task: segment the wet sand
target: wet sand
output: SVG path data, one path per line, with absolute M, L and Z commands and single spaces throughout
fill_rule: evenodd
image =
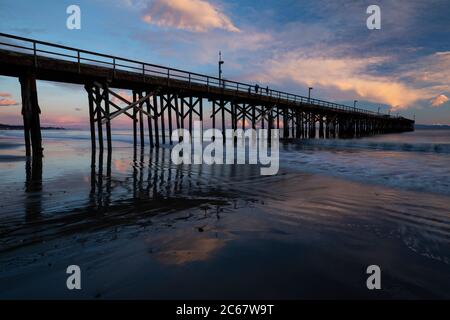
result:
M 109 166 L 106 154 L 100 171 L 98 158 L 92 168 L 88 141 L 47 140 L 41 181 L 34 181 L 27 172 L 21 147 L 4 149 L 0 152 L 2 180 L 0 187 L 0 298 L 32 298 L 195 299 L 200 298 L 261 299 L 432 298 L 450 298 L 450 233 L 449 196 L 438 193 L 419 192 L 358 182 L 282 167 L 278 176 L 262 177 L 257 166 L 176 166 L 170 163 L 170 150 L 134 152 L 128 143 L 117 143 Z M 82 272 L 82 291 L 69 291 L 66 287 L 66 267 L 73 264 L 80 265 Z M 369 291 L 366 287 L 366 267 L 373 264 L 380 265 L 382 272 L 382 291 Z

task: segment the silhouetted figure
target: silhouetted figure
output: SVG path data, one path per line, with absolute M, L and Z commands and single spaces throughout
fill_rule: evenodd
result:
M 266 93 L 268 96 L 269 92 L 269 87 L 267 85 L 266 89 Z
M 248 94 L 251 94 L 251 88 L 249 86 L 248 90 Z
M 255 92 L 257 95 L 259 90 L 259 86 L 257 83 L 255 86 Z

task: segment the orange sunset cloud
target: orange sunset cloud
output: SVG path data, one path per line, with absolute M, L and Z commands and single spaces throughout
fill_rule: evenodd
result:
M 143 21 L 149 24 L 153 24 L 164 27 L 170 27 L 188 30 L 194 32 L 204 32 L 213 29 L 221 29 L 232 32 L 238 32 L 240 31 L 231 21 L 226 15 L 221 12 L 218 7 L 204 0 L 155 0 L 149 5 L 147 12 L 143 17 Z
M 18 105 L 17 101 L 13 99 L 12 100 L 12 95 L 9 93 L 4 92 L 0 92 L 0 106 L 11 106 Z
M 431 93 L 422 89 L 413 88 L 396 78 L 392 77 L 377 75 L 372 75 L 367 72 L 368 68 L 384 63 L 387 58 L 382 57 L 352 58 L 309 56 L 296 53 L 287 53 L 287 54 L 271 60 L 266 64 L 265 71 L 258 77 L 266 81 L 281 81 L 288 80 L 300 83 L 304 86 L 313 86 L 318 85 L 336 88 L 343 92 L 349 92 L 349 100 L 356 96 L 367 100 L 387 104 L 396 109 L 402 109 L 410 107 L 416 101 L 430 96 Z
M 437 107 L 440 106 L 449 101 L 449 98 L 445 95 L 442 94 L 436 97 L 436 98 L 432 100 L 432 105 L 433 107 Z

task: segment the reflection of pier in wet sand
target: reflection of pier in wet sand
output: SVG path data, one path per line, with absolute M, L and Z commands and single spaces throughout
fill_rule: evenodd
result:
M 7 223 L 4 227 L 4 249 L 24 246 L 39 241 L 55 239 L 63 235 L 76 234 L 90 230 L 101 230 L 105 231 L 118 227 L 151 225 L 153 219 L 162 219 L 166 218 L 175 224 L 178 219 L 220 219 L 220 214 L 232 199 L 242 198 L 244 194 L 228 190 L 227 184 L 217 185 L 215 180 L 221 177 L 224 182 L 237 176 L 244 177 L 258 176 L 260 169 L 256 166 L 220 166 L 172 165 L 169 148 L 133 148 L 120 151 L 134 150 L 131 162 L 126 157 L 125 174 L 113 168 L 117 160 L 109 153 L 100 152 L 91 156 L 90 187 L 84 191 L 75 190 L 70 193 L 77 199 L 76 203 L 65 205 L 64 194 L 49 196 L 42 183 L 42 162 L 27 160 L 26 165 L 26 182 L 24 205 L 26 219 L 22 222 Z M 48 208 L 57 205 L 57 212 L 51 213 Z M 189 212 L 196 212 L 193 217 Z M 172 212 L 177 218 L 171 217 Z

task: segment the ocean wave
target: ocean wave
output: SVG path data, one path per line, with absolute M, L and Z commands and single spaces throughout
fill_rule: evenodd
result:
M 347 140 L 311 140 L 302 140 L 297 143 L 304 146 L 319 147 L 343 149 L 358 149 L 375 150 L 390 151 L 413 152 L 440 153 L 438 154 L 450 154 L 450 144 L 442 143 L 417 143 L 395 142 L 370 141 L 366 140 L 358 141 L 357 139 Z

